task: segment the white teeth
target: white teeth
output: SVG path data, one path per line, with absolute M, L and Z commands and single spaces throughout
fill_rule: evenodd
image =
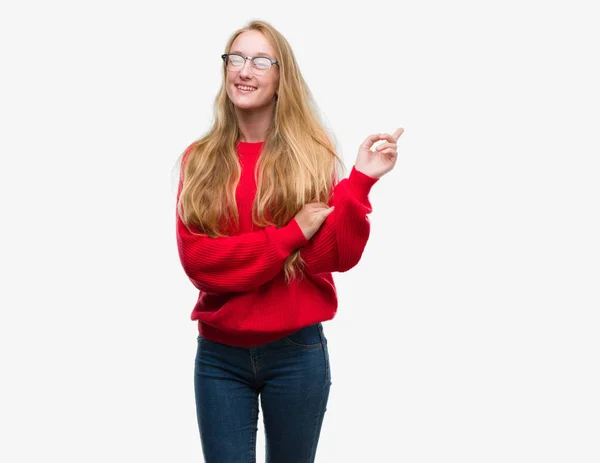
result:
M 241 89 L 244 90 L 250 91 L 251 90 L 256 90 L 256 88 L 252 87 L 243 86 L 239 85 L 236 85 L 236 87 Z

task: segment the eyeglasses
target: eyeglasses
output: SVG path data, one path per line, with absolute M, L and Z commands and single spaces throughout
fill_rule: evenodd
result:
M 251 59 L 251 69 L 254 74 L 259 75 L 263 75 L 267 73 L 274 64 L 279 65 L 278 61 L 270 58 L 261 56 L 257 57 L 253 57 L 236 54 L 223 54 L 221 57 L 225 64 L 228 71 L 240 71 L 243 67 L 247 59 Z

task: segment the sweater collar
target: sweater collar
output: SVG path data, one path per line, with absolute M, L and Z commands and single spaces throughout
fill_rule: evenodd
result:
M 240 154 L 259 154 L 265 142 L 266 141 L 254 142 L 250 142 L 239 141 L 237 144 L 237 148 Z

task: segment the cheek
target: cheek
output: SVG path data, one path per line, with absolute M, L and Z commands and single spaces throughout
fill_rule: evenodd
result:
M 276 93 L 278 90 L 278 82 L 275 80 L 273 80 L 269 82 L 268 86 L 270 93 Z
M 235 95 L 236 90 L 234 85 L 235 81 L 232 79 L 228 78 L 226 82 L 226 92 L 231 96 Z

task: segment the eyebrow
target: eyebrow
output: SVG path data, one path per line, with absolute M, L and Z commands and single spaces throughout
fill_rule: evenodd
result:
M 260 51 L 262 52 L 257 52 L 257 55 L 255 56 L 261 56 L 272 57 L 269 53 Z M 232 53 L 243 54 L 241 51 L 237 50 L 233 50 L 228 53 Z

